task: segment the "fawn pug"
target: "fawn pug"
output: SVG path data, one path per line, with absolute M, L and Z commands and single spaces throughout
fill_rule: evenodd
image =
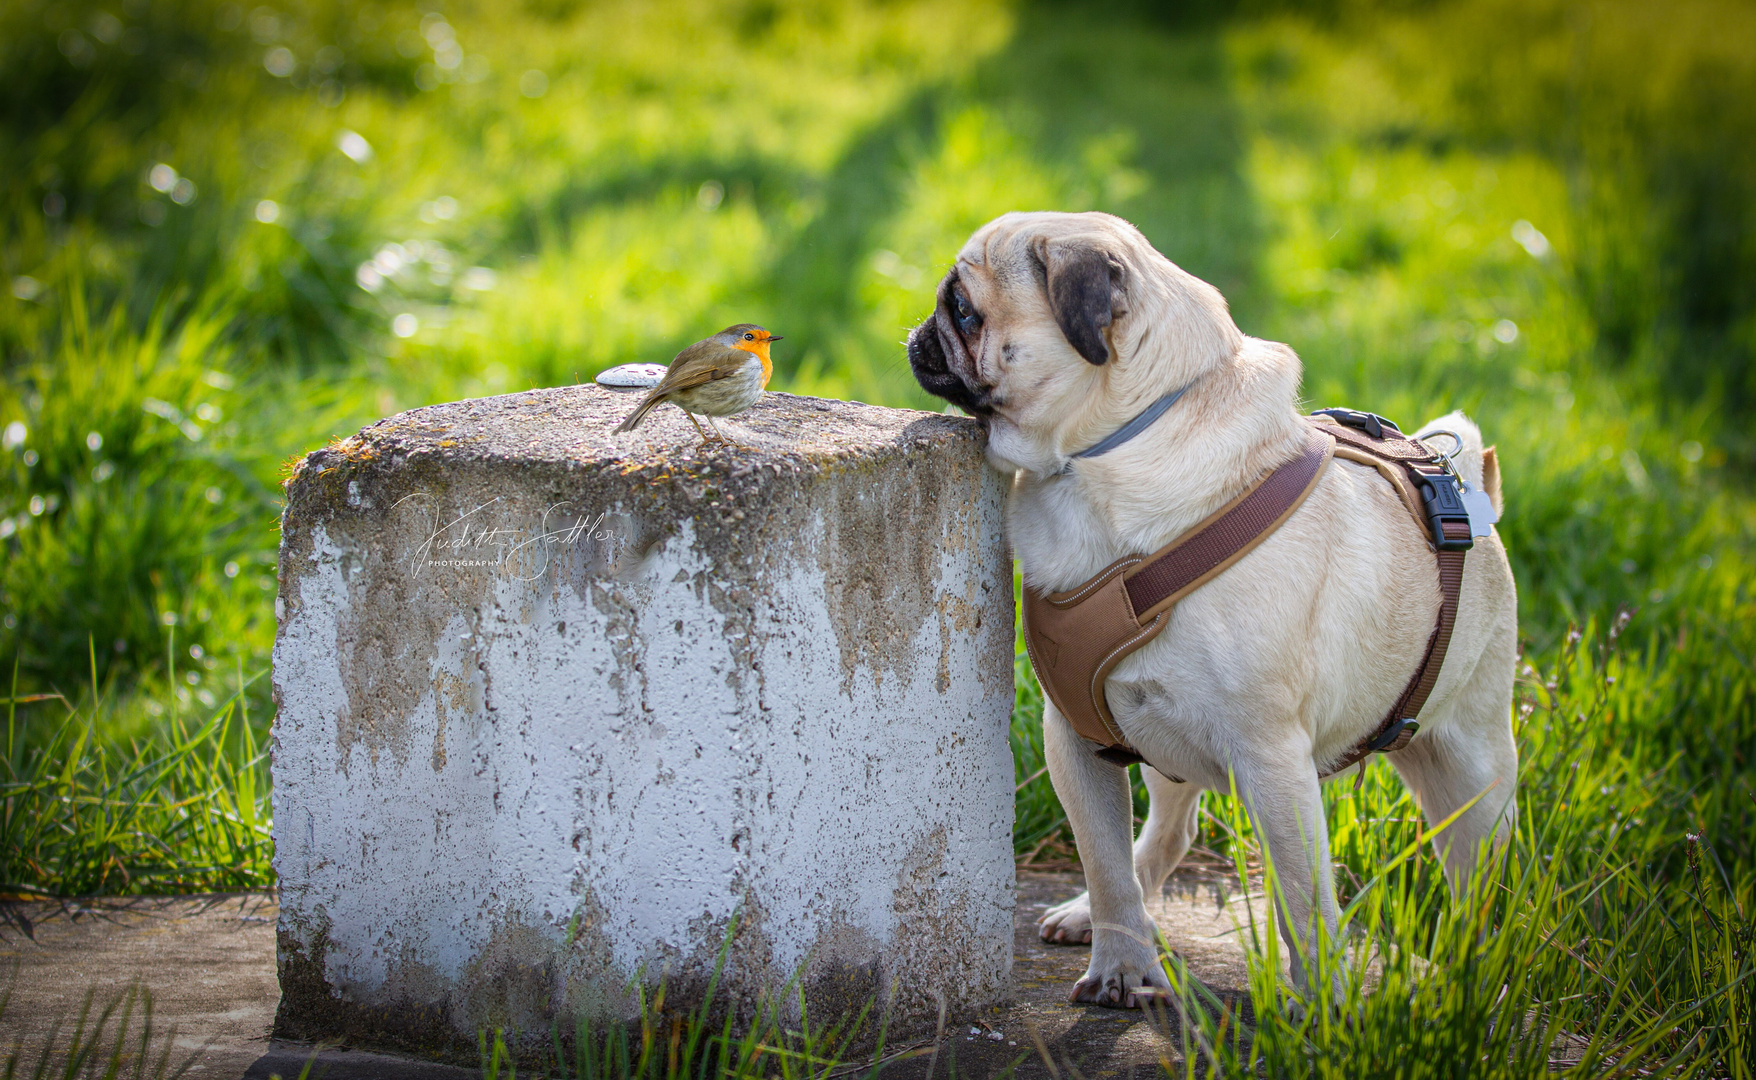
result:
M 1241 559 L 1177 603 L 1161 633 L 1114 668 L 1103 687 L 1116 724 L 1141 757 L 1152 808 L 1135 840 L 1126 770 L 1099 758 L 1051 702 L 1043 712 L 1049 773 L 1075 835 L 1089 891 L 1047 912 L 1039 927 L 1044 941 L 1092 943 L 1089 968 L 1073 989 L 1073 1000 L 1133 1008 L 1165 983 L 1144 898 L 1157 892 L 1194 839 L 1200 792 L 1239 790 L 1286 893 L 1280 928 L 1292 947 L 1294 980 L 1303 986 L 1319 918 L 1333 930 L 1337 916 L 1319 774 L 1372 733 L 1422 662 L 1441 599 L 1432 546 L 1395 489 L 1366 464 L 1331 459 L 1298 509 Z M 1158 551 L 1300 452 L 1311 426 L 1296 409 L 1302 367 L 1290 347 L 1242 334 L 1217 290 L 1169 262 L 1131 225 L 1105 214 L 1011 213 L 976 231 L 939 287 L 936 310 L 908 339 L 910 364 L 921 386 L 981 419 L 991 465 L 1013 477 L 1006 521 L 1026 589 L 1042 594 L 1072 589 L 1123 556 Z M 1480 844 L 1510 828 L 1518 757 L 1510 724 L 1516 641 L 1516 589 L 1499 537 L 1488 534 L 1467 553 L 1450 645 L 1412 741 L 1389 757 L 1433 826 L 1486 792 L 1436 839 L 1453 889 L 1464 889 Z M 1427 426 L 1457 433 L 1456 474 L 1500 504 L 1498 466 L 1473 422 L 1456 412 Z M 1097 456 L 1081 456 L 1181 387 L 1182 397 L 1125 441 Z

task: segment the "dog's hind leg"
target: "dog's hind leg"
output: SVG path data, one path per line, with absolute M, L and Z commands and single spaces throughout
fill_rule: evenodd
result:
M 1142 765 L 1141 773 L 1150 794 L 1148 818 L 1132 848 L 1134 869 L 1145 899 L 1150 900 L 1158 895 L 1165 880 L 1181 861 L 1196 836 L 1201 789 L 1194 784 L 1173 782 L 1149 766 Z M 1045 942 L 1071 944 L 1091 942 L 1091 913 L 1089 893 L 1082 892 L 1079 896 L 1049 909 L 1038 921 L 1039 935 Z
M 1466 890 L 1480 846 L 1487 841 L 1503 842 L 1516 819 L 1517 750 L 1509 723 L 1509 694 L 1486 704 L 1499 715 L 1480 715 L 1482 703 L 1462 700 L 1398 752 L 1389 757 L 1416 798 L 1431 829 L 1474 799 L 1474 804 L 1433 840 L 1434 850 L 1443 858 L 1447 877 L 1455 895 Z
M 1144 986 L 1169 989 L 1158 960 L 1155 925 L 1147 914 L 1132 855 L 1132 802 L 1126 770 L 1097 758 L 1052 704 L 1044 705 L 1045 750 L 1051 780 L 1071 824 L 1087 879 L 1092 951 L 1087 973 L 1073 986 L 1073 1001 L 1120 1007 L 1139 1007 L 1147 996 L 1137 992 Z
M 1197 831 L 1201 789 L 1194 784 L 1171 781 L 1149 765 L 1141 765 L 1141 774 L 1150 796 L 1148 817 L 1133 847 L 1134 866 L 1144 894 L 1149 899 L 1158 896 L 1166 879 L 1182 860 L 1193 841 Z
M 1516 601 L 1513 583 L 1497 540 L 1489 540 L 1473 549 L 1468 559 L 1481 561 L 1479 568 L 1466 564 L 1465 590 L 1457 621 L 1460 630 L 1474 629 L 1473 642 L 1460 649 L 1464 633 L 1455 634 L 1447 665 L 1458 664 L 1461 677 L 1455 691 L 1443 686 L 1448 680 L 1441 675 L 1442 699 L 1431 701 L 1421 717 L 1421 729 L 1406 748 L 1388 755 L 1421 806 L 1430 829 L 1467 805 L 1459 819 L 1433 838 L 1435 850 L 1442 856 L 1453 894 L 1465 892 L 1481 845 L 1491 838 L 1503 841 L 1516 819 L 1517 748 L 1510 722 L 1516 659 Z

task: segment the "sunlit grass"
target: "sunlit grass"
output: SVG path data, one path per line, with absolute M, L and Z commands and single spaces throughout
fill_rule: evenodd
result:
M 165 718 L 130 738 L 123 734 L 132 724 L 115 716 L 115 705 L 95 683 L 78 706 L 57 695 L 8 697 L 5 755 L 0 766 L 0 891 L 13 898 L 224 891 L 262 888 L 273 884 L 267 756 L 248 711 L 249 682 L 240 664 L 232 692 L 214 710 L 186 707 L 172 693 Z M 19 707 L 50 712 L 35 723 L 53 733 L 34 745 L 21 738 Z
M 229 414 L 257 421 L 231 452 L 248 457 L 258 500 L 272 491 L 272 462 L 391 411 L 426 402 L 577 381 L 612 363 L 657 359 L 733 319 L 756 318 L 784 332 L 776 387 L 931 408 L 908 374 L 898 342 L 930 307 L 933 284 L 970 228 L 1014 208 L 1107 209 L 1131 218 L 1171 257 L 1224 287 L 1247 330 L 1290 342 L 1306 360 L 1310 401 L 1368 406 L 1409 423 L 1463 405 L 1501 445 L 1512 506 L 1506 524 L 1533 643 L 1629 599 L 1684 608 L 1698 590 L 1696 565 L 1750 532 L 1749 505 L 1715 500 L 1729 435 L 1711 405 L 1681 406 L 1654 384 L 1661 367 L 1605 356 L 1600 315 L 1579 297 L 1604 224 L 1598 202 L 1580 203 L 1577 167 L 1537 137 L 1459 138 L 1475 98 L 1435 111 L 1455 73 L 1443 51 L 1423 68 L 1404 62 L 1444 31 L 1491 36 L 1494 8 L 1333 28 L 1288 16 L 1193 30 L 1046 7 L 833 4 L 815 11 L 689 3 L 453 13 L 438 21 L 399 7 L 348 12 L 322 4 L 234 17 L 201 2 L 169 7 L 140 26 L 206 58 L 166 82 L 95 38 L 84 69 L 63 55 L 56 27 L 90 39 L 78 11 L 19 6 L 14 69 L 51 83 L 101 73 L 81 105 L 100 112 L 134 84 L 159 111 L 129 113 L 136 135 L 61 134 L 21 118 L 9 131 L 38 163 L 6 189 L 6 261 L 32 298 L 0 294 L 0 338 L 18 407 L 0 409 L 38 438 L 51 436 L 29 402 L 73 400 L 35 387 L 60 367 L 94 362 L 57 344 L 80 319 L 152 339 L 206 341 L 200 367 L 232 374 L 249 391 Z M 53 619 L 30 595 L 67 591 L 46 563 L 7 594 L 16 618 L 68 624 L 51 668 L 76 679 L 93 619 Z M 205 585 L 188 546 L 170 543 L 155 603 L 180 610 Z M 39 472 L 6 492 L 15 523 L 36 494 L 70 507 L 69 476 Z M 149 181 L 156 164 L 195 184 L 184 205 Z M 782 77 L 737 82 L 738 59 L 755 57 Z M 263 65 L 276 46 L 296 63 L 284 78 Z M 261 648 L 262 634 L 234 628 L 222 636 Z M 1513 235 L 1520 222 L 1542 234 L 1530 247 Z M 731 67 L 678 63 L 697 52 Z M 265 515 L 251 543 L 273 546 Z M 145 640 L 137 612 L 123 637 Z
M 76 695 L 94 662 L 100 679 L 146 667 L 164 669 L 164 645 L 170 628 L 197 657 L 240 650 L 253 669 L 261 665 L 272 582 L 275 468 L 248 395 L 240 392 L 224 343 L 226 313 L 200 313 L 178 320 L 174 330 L 159 316 L 137 331 L 118 309 L 100 317 L 84 307 L 85 293 L 75 293 L 45 355 L 9 373 L 18 397 L 9 419 L 15 439 L 0 460 L 0 489 L 10 504 L 0 526 L 6 550 L 0 573 L 6 611 L 0 650 L 22 666 L 26 686 Z M 205 666 L 185 664 L 185 676 Z
M 1656 787 L 1644 747 L 1598 738 L 1626 708 L 1663 682 L 1642 660 L 1619 656 L 1612 632 L 1575 638 L 1552 668 L 1528 671 L 1521 697 L 1521 819 L 1504 851 L 1479 853 L 1476 884 L 1462 901 L 1453 901 L 1429 845 L 1444 842 L 1443 830 L 1428 831 L 1407 795 L 1370 782 L 1359 796 L 1330 790 L 1332 833 L 1345 900 L 1340 936 L 1315 943 L 1318 960 L 1311 987 L 1332 986 L 1334 994 L 1293 991 L 1281 971 L 1285 947 L 1270 917 L 1272 902 L 1250 910 L 1250 1007 L 1217 998 L 1192 978 L 1174 953 L 1167 958 L 1188 1070 L 1213 1064 L 1222 1075 L 1331 1076 L 1752 1075 L 1756 1060 L 1749 1019 L 1756 983 L 1750 885 L 1696 870 L 1678 874 L 1681 851 L 1698 868 L 1701 838 L 1681 832 L 1694 807 L 1679 793 Z M 1279 892 L 1265 852 L 1233 845 L 1239 873 Z M 1248 837 L 1250 824 L 1231 802 L 1218 810 L 1231 834 Z

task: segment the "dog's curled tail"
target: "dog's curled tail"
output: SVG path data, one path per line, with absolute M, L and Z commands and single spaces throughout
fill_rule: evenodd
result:
M 1427 422 L 1416 434 L 1417 438 L 1425 439 L 1434 432 L 1444 431 L 1455 433 L 1462 441 L 1463 445 L 1453 460 L 1458 472 L 1466 480 L 1478 486 L 1488 494 L 1497 513 L 1503 513 L 1503 501 L 1500 471 L 1495 447 L 1484 447 L 1482 435 L 1477 425 L 1460 410 Z M 1447 441 L 1442 436 L 1434 448 L 1444 449 Z
M 1487 446 L 1482 453 L 1482 486 L 1489 496 L 1497 515 L 1503 514 L 1503 501 L 1499 469 L 1495 446 Z

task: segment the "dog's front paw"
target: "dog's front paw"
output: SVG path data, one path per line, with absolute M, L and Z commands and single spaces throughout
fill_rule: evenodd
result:
M 1083 977 L 1076 983 L 1069 1001 L 1116 1008 L 1142 1008 L 1150 1000 L 1170 993 L 1168 981 L 1155 958 L 1154 962 L 1143 964 L 1106 964 L 1102 969 L 1094 962 Z
M 1082 893 L 1074 899 L 1048 909 L 1038 921 L 1039 935 L 1043 942 L 1062 944 L 1088 944 L 1092 941 L 1089 893 Z

